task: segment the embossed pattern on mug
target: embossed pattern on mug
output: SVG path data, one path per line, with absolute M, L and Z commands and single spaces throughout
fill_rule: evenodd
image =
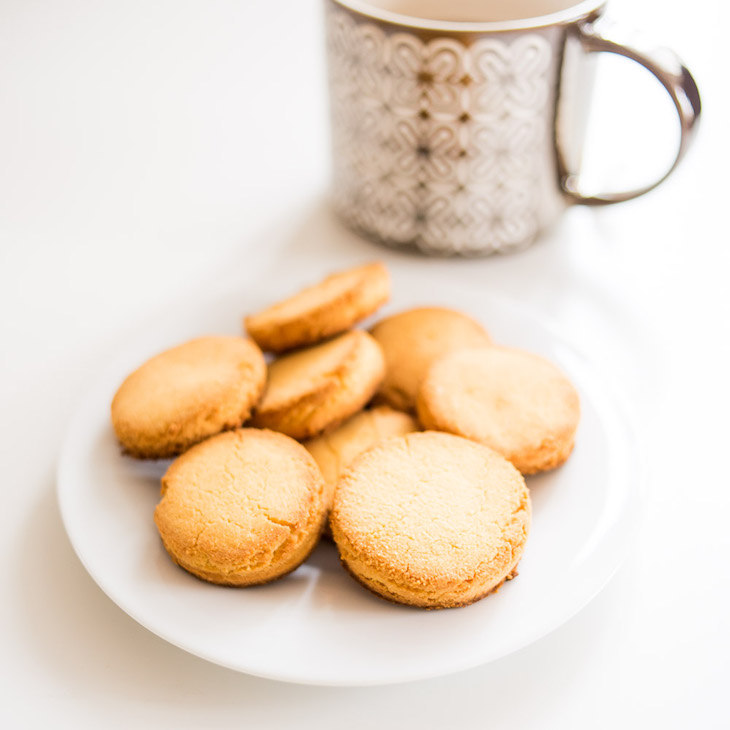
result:
M 409 32 L 387 33 L 371 21 L 358 19 L 328 3 L 327 27 L 334 167 L 333 192 L 337 212 L 352 226 L 393 246 L 415 246 L 426 252 L 469 254 L 511 250 L 531 243 L 544 223 L 541 210 L 546 162 L 552 145 L 545 123 L 545 108 L 551 102 L 550 73 L 553 53 L 549 40 L 537 33 L 478 38 L 472 42 L 445 37 L 421 37 Z

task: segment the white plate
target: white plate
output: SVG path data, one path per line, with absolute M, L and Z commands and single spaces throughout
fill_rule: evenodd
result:
M 384 684 L 437 676 L 476 666 L 517 650 L 558 627 L 580 609 L 606 584 L 624 556 L 637 513 L 641 471 L 633 434 L 613 392 L 586 359 L 545 321 L 514 303 L 461 287 L 449 288 L 432 275 L 415 276 L 395 270 L 394 300 L 388 311 L 420 304 L 442 304 L 467 311 L 484 323 L 497 341 L 538 352 L 558 364 L 578 387 L 582 402 L 582 418 L 573 455 L 561 469 L 528 480 L 533 500 L 533 525 L 517 579 L 483 601 L 464 608 L 431 612 L 389 604 L 361 588 L 340 567 L 334 545 L 322 542 L 304 566 L 285 578 L 265 586 L 243 589 L 217 587 L 197 580 L 174 565 L 163 550 L 151 516 L 159 495 L 159 479 L 168 462 L 140 462 L 121 456 L 109 423 L 109 403 L 123 376 L 150 355 L 184 339 L 207 332 L 240 332 L 240 315 L 271 301 L 272 294 L 231 294 L 148 325 L 135 344 L 123 348 L 118 361 L 89 392 L 72 423 L 59 465 L 58 494 L 64 524 L 77 554 L 92 577 L 114 602 L 146 628 L 184 650 L 221 665 L 259 676 L 295 682 L 334 685 Z M 291 291 L 299 282 L 317 278 L 300 274 L 295 281 L 278 281 L 281 292 Z

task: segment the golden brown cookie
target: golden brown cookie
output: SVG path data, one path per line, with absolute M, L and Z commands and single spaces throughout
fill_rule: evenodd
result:
M 375 311 L 388 300 L 390 293 L 390 277 L 384 265 L 376 262 L 330 275 L 320 283 L 305 289 L 293 296 L 275 304 L 263 311 L 245 318 L 245 325 L 249 334 L 264 350 L 278 352 L 316 343 L 328 337 L 345 331 Z
M 269 365 L 267 390 L 257 409 L 252 422 L 256 426 L 280 431 L 298 439 L 308 438 L 334 427 L 361 409 L 370 399 L 382 380 L 384 372 L 383 356 L 379 346 L 367 332 L 353 330 L 326 342 L 281 357 Z
M 210 336 L 193 340 L 164 352 L 152 358 L 126 378 L 114 397 L 111 408 L 112 423 L 117 437 L 128 454 L 140 458 L 163 458 L 177 455 L 196 443 L 223 430 L 242 425 L 261 396 L 265 385 L 266 367 L 262 353 L 252 340 L 231 336 Z
M 340 476 L 351 462 L 363 452 L 384 439 L 417 431 L 419 427 L 415 420 L 409 415 L 386 406 L 380 406 L 372 409 L 361 411 L 333 431 L 307 441 L 303 444 L 315 459 L 326 482 L 332 491 Z
M 476 347 L 489 344 L 490 338 L 481 325 L 466 315 L 453 310 L 435 307 L 408 310 L 383 319 L 373 327 L 371 333 L 382 347 L 386 363 L 386 375 L 377 397 L 399 410 L 413 411 L 420 384 L 433 361 L 444 354 L 463 348 Z
M 488 347 L 461 351 L 446 356 L 434 364 L 423 382 L 418 399 L 418 415 L 424 427 L 454 433 L 490 446 L 510 461 L 525 475 L 557 467 L 567 459 L 571 452 L 580 415 L 579 397 L 574 387 L 557 367 L 541 357 L 519 350 L 502 347 Z
M 523 552 L 530 524 L 530 498 L 523 478 L 509 462 L 487 447 L 450 434 L 426 432 L 388 439 L 366 451 L 350 467 L 337 484 L 330 524 L 343 563 L 353 576 L 369 589 L 391 601 L 429 608 L 457 607 L 479 600 L 512 576 Z
M 173 462 L 162 479 L 162 498 L 155 510 L 154 518 L 165 548 L 175 562 L 195 576 L 214 583 L 242 586 L 264 583 L 288 573 L 304 561 L 317 542 L 326 514 L 324 483 L 316 463 L 299 443 L 280 433 L 247 428 L 222 433 L 195 446 Z

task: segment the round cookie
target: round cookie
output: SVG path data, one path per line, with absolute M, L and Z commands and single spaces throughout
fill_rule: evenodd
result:
M 507 347 L 487 347 L 451 353 L 433 364 L 422 385 L 418 399 L 418 415 L 424 427 L 454 433 L 484 444 L 499 452 L 525 475 L 554 468 L 563 463 L 571 453 L 580 415 L 579 397 L 574 387 L 557 367 L 539 356 Z
M 390 279 L 386 267 L 377 262 L 330 275 L 320 283 L 305 289 L 291 297 L 275 304 L 263 311 L 245 318 L 245 325 L 249 334 L 264 350 L 278 352 L 315 343 L 333 335 L 346 331 L 358 322 L 371 314 L 387 301 L 390 295 Z
M 267 389 L 252 420 L 253 425 L 280 431 L 298 439 L 308 438 L 334 427 L 358 411 L 369 401 L 382 380 L 384 372 L 383 356 L 379 346 L 367 332 L 353 330 L 326 342 L 281 357 L 269 365 Z
M 209 336 L 196 339 L 168 350 L 152 358 L 126 378 L 115 395 L 111 407 L 112 424 L 118 439 L 128 454 L 140 458 L 164 458 L 177 455 L 196 443 L 223 430 L 238 427 L 248 418 L 253 407 L 261 397 L 266 382 L 266 364 L 262 353 L 252 340 L 231 336 Z
M 372 328 L 371 333 L 382 347 L 386 363 L 386 375 L 377 397 L 398 409 L 408 411 L 414 410 L 419 387 L 433 361 L 445 354 L 459 349 L 482 346 L 490 343 L 490 338 L 481 325 L 466 315 L 450 309 L 431 307 L 408 310 L 383 319 Z
M 318 468 L 306 449 L 284 434 L 254 429 L 238 429 L 217 435 L 192 448 L 173 462 L 162 479 L 162 498 L 155 510 L 154 519 L 165 548 L 175 562 L 195 576 L 214 583 L 241 586 L 265 583 L 288 573 L 304 561 L 317 542 L 326 516 L 325 486 Z
M 447 608 L 471 604 L 497 588 L 505 580 L 512 577 L 522 555 L 530 524 L 530 497 L 523 478 L 509 462 L 487 447 L 447 433 L 425 432 L 387 439 L 359 456 L 337 484 L 330 524 L 343 564 L 362 585 L 391 601 L 429 608 Z
M 362 453 L 377 443 L 393 436 L 398 436 L 419 430 L 419 426 L 411 416 L 386 406 L 381 406 L 368 410 L 361 411 L 334 430 L 303 443 L 317 463 L 327 484 L 334 488 L 340 476 L 353 460 Z

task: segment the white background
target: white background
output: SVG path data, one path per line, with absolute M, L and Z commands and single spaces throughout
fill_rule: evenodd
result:
M 139 627 L 103 595 L 77 561 L 63 530 L 55 500 L 55 467 L 67 422 L 88 383 L 151 312 L 250 280 L 302 256 L 323 262 L 323 271 L 345 261 L 392 256 L 353 237 L 331 221 L 326 206 L 327 154 L 320 9 L 317 0 L 4 0 L 0 1 L 0 437 L 2 546 L 0 723 L 4 727 L 284 727 L 717 728 L 730 726 L 725 693 L 730 676 L 728 482 L 730 335 L 728 188 L 729 53 L 724 50 L 730 19 L 720 0 L 614 0 L 611 14 L 625 25 L 640 27 L 680 51 L 700 82 L 705 114 L 697 144 L 678 173 L 656 192 L 639 201 L 600 211 L 572 210 L 554 234 L 520 255 L 476 261 L 411 260 L 413 265 L 523 300 L 550 316 L 612 375 L 634 404 L 650 472 L 642 527 L 627 561 L 603 593 L 556 633 L 503 660 L 459 675 L 400 686 L 345 690 L 286 685 L 236 674 L 183 653 Z M 588 162 L 616 182 L 661 164 L 674 137 L 670 109 L 652 83 L 626 63 L 606 63 L 601 73 Z

